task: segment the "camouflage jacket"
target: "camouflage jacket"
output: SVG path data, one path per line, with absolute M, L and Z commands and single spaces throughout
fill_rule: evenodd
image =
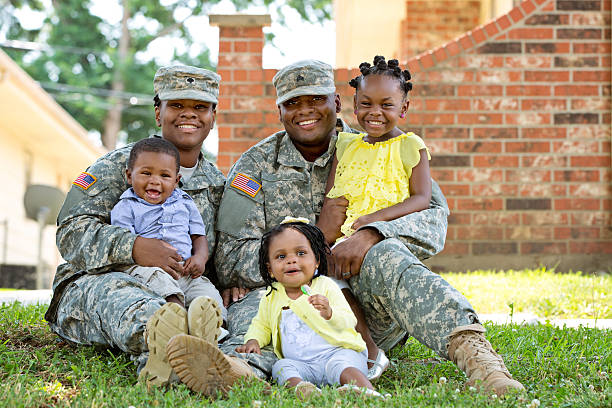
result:
M 121 269 L 123 266 L 133 264 L 132 247 L 137 236 L 122 227 L 110 225 L 110 212 L 122 193 L 129 187 L 125 173 L 126 165 L 132 144 L 108 153 L 100 158 L 85 171 L 97 180 L 86 189 L 72 185 L 57 219 L 58 227 L 56 237 L 56 244 L 62 256 L 67 262 L 58 266 L 53 285 L 53 297 L 48 311 L 45 317 L 50 322 L 55 320 L 56 308 L 65 287 L 71 282 L 85 273 L 98 274 Z M 214 250 L 216 242 L 214 224 L 225 181 L 223 174 L 211 163 L 200 156 L 198 167 L 187 183 L 180 183 L 180 188 L 192 197 L 203 218 L 211 255 Z
M 238 286 L 252 288 L 264 286 L 258 268 L 258 251 L 261 237 L 265 231 L 281 222 L 285 216 L 304 217 L 315 223 L 321 210 L 325 193 L 325 187 L 335 151 L 336 135 L 332 138 L 328 150 L 313 162 L 306 161 L 295 147 L 285 131 L 280 131 L 260 142 L 246 151 L 231 169 L 220 206 L 217 224 L 218 242 L 215 258 L 216 272 L 222 287 Z M 442 250 L 447 230 L 429 232 L 426 240 L 421 239 L 425 223 L 414 222 L 410 215 L 388 222 L 377 222 L 367 225 L 376 229 L 386 238 L 395 237 L 401 239 L 418 258 L 425 259 Z M 448 214 L 447 204 L 437 184 L 433 182 L 431 207 L 439 208 L 445 219 Z M 244 180 L 252 179 L 251 188 L 242 188 L 235 177 Z M 337 131 L 353 131 L 339 118 L 337 125 Z

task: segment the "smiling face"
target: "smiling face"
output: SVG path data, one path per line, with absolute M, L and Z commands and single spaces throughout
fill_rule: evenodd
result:
M 181 99 L 179 100 L 173 100 L 161 101 L 161 105 L 155 108 L 155 112 L 157 125 L 161 127 L 163 138 L 169 141 L 176 146 L 179 151 L 184 152 L 188 152 L 196 150 L 199 152 L 204 141 L 215 124 L 216 111 L 213 103 L 188 99 Z
M 403 132 L 396 126 L 400 119 L 402 113 L 405 113 L 408 107 L 408 101 L 405 99 L 404 94 L 400 87 L 400 82 L 396 79 L 390 76 L 373 74 L 366 76 L 362 79 L 354 99 L 354 103 L 357 119 L 362 128 L 367 132 L 368 136 L 376 141 L 383 141 L 399 135 Z
M 327 150 L 331 137 L 335 131 L 337 115 L 340 111 L 340 99 L 338 94 L 330 94 L 328 95 L 303 95 L 292 98 L 278 105 L 280 120 L 294 144 L 307 161 L 313 161 Z
M 289 296 L 301 293 L 300 286 L 304 284 L 309 284 L 312 279 L 319 264 L 308 240 L 302 233 L 292 228 L 287 228 L 271 239 L 269 245 L 269 256 L 268 271 L 274 278 L 284 286 L 286 291 Z
M 144 151 L 139 153 L 132 168 L 128 168 L 126 172 L 128 181 L 132 186 L 136 194 L 150 204 L 163 204 L 178 184 L 180 177 L 177 172 L 176 168 L 177 166 L 175 157 L 166 153 Z

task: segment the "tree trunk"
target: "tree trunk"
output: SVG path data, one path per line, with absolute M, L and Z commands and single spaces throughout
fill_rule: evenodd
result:
M 130 38 L 130 34 L 128 28 L 128 22 L 130 15 L 129 0 L 122 0 L 123 14 L 121 25 L 121 35 L 119 39 L 118 52 L 118 57 L 114 69 L 111 90 L 115 93 L 119 94 L 125 90 L 125 79 L 123 71 L 128 57 Z M 122 99 L 117 95 L 112 95 L 107 99 L 111 106 L 104 121 L 104 130 L 102 136 L 102 144 L 107 148 L 113 150 L 116 146 L 118 133 L 121 129 L 121 123 L 123 106 Z

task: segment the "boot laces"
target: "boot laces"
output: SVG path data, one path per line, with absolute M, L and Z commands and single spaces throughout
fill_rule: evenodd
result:
M 467 344 L 469 344 L 474 351 L 471 357 L 480 365 L 484 367 L 487 373 L 490 373 L 494 371 L 501 371 L 509 375 L 509 373 L 502 359 L 492 348 L 489 342 L 481 335 L 470 335 L 465 338 Z

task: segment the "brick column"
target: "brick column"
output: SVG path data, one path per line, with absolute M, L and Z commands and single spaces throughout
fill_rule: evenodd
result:
M 217 164 L 220 170 L 227 174 L 231 166 L 243 152 L 263 138 L 279 130 L 279 126 L 274 90 L 270 82 L 276 70 L 264 70 L 262 66 L 262 51 L 264 43 L 263 27 L 271 25 L 270 15 L 209 15 L 210 25 L 219 27 L 219 53 L 217 71 L 222 78 L 217 116 L 217 124 L 219 135 L 219 150 Z
M 401 24 L 400 53 L 400 60 L 405 61 L 418 54 L 438 46 L 478 26 L 480 20 L 481 0 L 406 0 L 406 17 Z

